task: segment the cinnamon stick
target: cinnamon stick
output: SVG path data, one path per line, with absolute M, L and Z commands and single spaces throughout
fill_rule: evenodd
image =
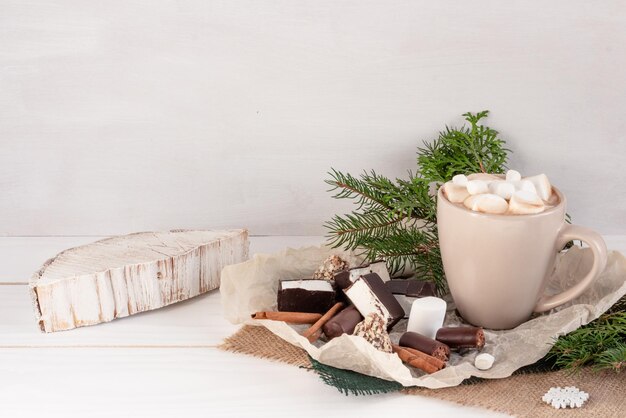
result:
M 440 359 L 429 355 L 416 349 L 408 347 L 395 345 L 392 347 L 399 350 L 401 349 L 407 351 L 413 355 L 419 357 L 423 359 L 435 367 L 439 370 L 445 368 L 446 363 Z
M 283 321 L 288 323 L 297 324 L 313 324 L 320 319 L 322 315 L 318 313 L 292 312 L 285 312 L 265 311 L 257 312 L 251 315 L 252 319 L 265 319 L 279 321 Z
M 338 302 L 330 309 L 318 320 L 309 328 L 301 334 L 306 338 L 312 343 L 318 339 L 321 333 L 317 333 L 325 323 L 329 320 L 338 312 L 343 308 L 344 304 L 340 302 Z
M 433 373 L 441 369 L 441 367 L 437 367 L 420 355 L 416 355 L 402 347 L 393 345 L 393 351 L 398 354 L 401 360 L 411 366 L 419 369 L 429 374 Z M 424 354 L 425 356 L 429 355 Z

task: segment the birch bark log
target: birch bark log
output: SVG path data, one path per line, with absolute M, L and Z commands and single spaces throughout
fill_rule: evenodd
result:
M 46 262 L 31 278 L 30 289 L 37 319 L 42 331 L 51 332 L 96 324 L 154 309 L 188 299 L 219 287 L 221 270 L 224 266 L 244 261 L 248 258 L 249 243 L 247 230 L 242 229 L 223 231 L 199 231 L 177 230 L 166 232 L 146 232 L 114 237 L 64 251 Z

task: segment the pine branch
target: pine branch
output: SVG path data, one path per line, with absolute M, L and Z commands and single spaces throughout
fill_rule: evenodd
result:
M 360 178 L 356 178 L 349 174 L 344 174 L 332 168 L 330 174 L 331 179 L 324 181 L 333 187 L 328 192 L 336 192 L 332 197 L 338 199 L 350 199 L 354 200 L 357 206 L 357 210 L 366 209 L 379 209 L 384 208 L 389 210 L 393 209 L 388 205 L 389 193 L 395 192 L 395 188 L 393 184 L 390 180 L 373 172 L 369 173 L 365 172 L 361 174 Z
M 397 179 L 398 184 L 405 192 L 407 198 L 395 204 L 399 213 L 403 211 L 412 218 L 421 220 L 429 226 L 434 226 L 436 223 L 436 197 L 430 193 L 430 180 L 418 176 L 414 176 L 409 170 L 409 180 Z
M 439 291 L 443 293 L 447 289 L 436 235 L 428 229 L 419 228 L 414 224 L 403 228 L 397 228 L 388 232 L 385 236 L 375 237 L 363 237 L 361 246 L 366 249 L 367 258 L 373 260 L 382 258 L 387 260 L 389 269 L 392 274 L 398 273 L 407 266 L 411 267 L 421 279 L 434 281 Z
M 614 347 L 607 349 L 598 355 L 595 362 L 596 363 L 595 368 L 598 370 L 604 370 L 609 369 L 618 372 L 626 368 L 626 342 L 620 342 L 622 343 L 617 343 Z
M 626 303 L 626 297 L 620 300 L 610 311 L 594 321 L 564 336 L 560 336 L 546 357 L 555 361 L 556 367 L 575 371 L 585 366 L 593 366 L 597 369 L 611 369 L 619 371 L 626 367 L 626 311 L 616 309 Z
M 396 227 L 396 225 L 403 221 L 404 217 L 400 216 L 390 216 L 390 213 L 377 208 L 368 211 L 364 213 L 354 212 L 342 216 L 336 215 L 324 225 L 333 232 L 327 237 L 332 248 L 342 247 L 346 249 L 353 250 L 364 245 L 368 239 L 378 239 L 391 233 Z
M 325 182 L 330 185 L 335 199 L 351 199 L 357 207 L 352 213 L 335 216 L 324 225 L 330 230 L 327 237 L 332 247 L 341 247 L 352 250 L 361 249 L 370 261 L 385 258 L 391 271 L 395 273 L 409 266 L 415 270 L 418 278 L 435 280 L 440 290 L 445 289 L 445 279 L 438 246 L 436 226 L 436 197 L 433 192 L 432 185 L 450 180 L 455 174 L 485 171 L 500 173 L 504 171 L 507 157 L 507 151 L 503 146 L 505 142 L 498 138 L 498 132 L 478 123 L 489 114 L 485 111 L 476 114 L 466 113 L 465 118 L 471 125 L 457 129 L 447 127 L 433 142 L 424 142 L 424 147 L 419 149 L 417 174 L 409 173 L 409 178 L 392 180 L 373 171 L 362 173 L 358 178 L 331 168 L 330 179 Z

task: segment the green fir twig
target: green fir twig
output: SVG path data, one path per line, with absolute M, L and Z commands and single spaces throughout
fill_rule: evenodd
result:
M 609 369 L 619 372 L 626 367 L 626 309 L 626 297 L 623 297 L 606 313 L 590 323 L 564 336 L 559 337 L 546 357 L 553 360 L 556 367 L 575 371 L 587 366 L 591 366 L 598 370 Z
M 440 184 L 451 179 L 455 174 L 468 174 L 481 171 L 501 173 L 506 169 L 507 151 L 497 131 L 481 124 L 481 120 L 489 115 L 487 110 L 476 114 L 468 113 L 463 115 L 470 125 L 459 128 L 446 127 L 433 141 L 425 141 L 418 151 L 417 163 L 418 167 L 417 173 L 408 172 L 408 179 L 398 179 L 392 180 L 373 171 L 365 171 L 358 177 L 332 169 L 327 180 L 334 198 L 352 200 L 356 207 L 351 213 L 335 216 L 324 225 L 329 229 L 328 240 L 330 245 L 363 252 L 369 260 L 385 258 L 393 275 L 408 267 L 414 270 L 420 278 L 434 280 L 441 292 L 446 287 L 439 249 L 436 227 L 436 197 L 432 191 Z

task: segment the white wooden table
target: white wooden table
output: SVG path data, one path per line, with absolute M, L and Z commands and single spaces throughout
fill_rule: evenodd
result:
M 368 416 L 377 417 L 394 414 L 483 417 L 500 415 L 477 409 L 461 407 L 429 398 L 392 394 L 372 396 L 346 397 L 333 388 L 323 384 L 316 375 L 288 365 L 220 351 L 215 347 L 238 328 L 222 318 L 218 291 L 173 306 L 95 326 L 51 334 L 42 334 L 36 325 L 26 286 L 29 277 L 45 260 L 65 248 L 93 241 L 99 237 L 25 237 L 0 239 L 0 417 L 115 417 L 151 417 L 286 416 Z M 321 237 L 293 237 L 251 237 L 251 253 L 276 251 L 288 246 L 296 247 L 323 242 Z M 606 237 L 609 247 L 625 251 L 626 237 Z

